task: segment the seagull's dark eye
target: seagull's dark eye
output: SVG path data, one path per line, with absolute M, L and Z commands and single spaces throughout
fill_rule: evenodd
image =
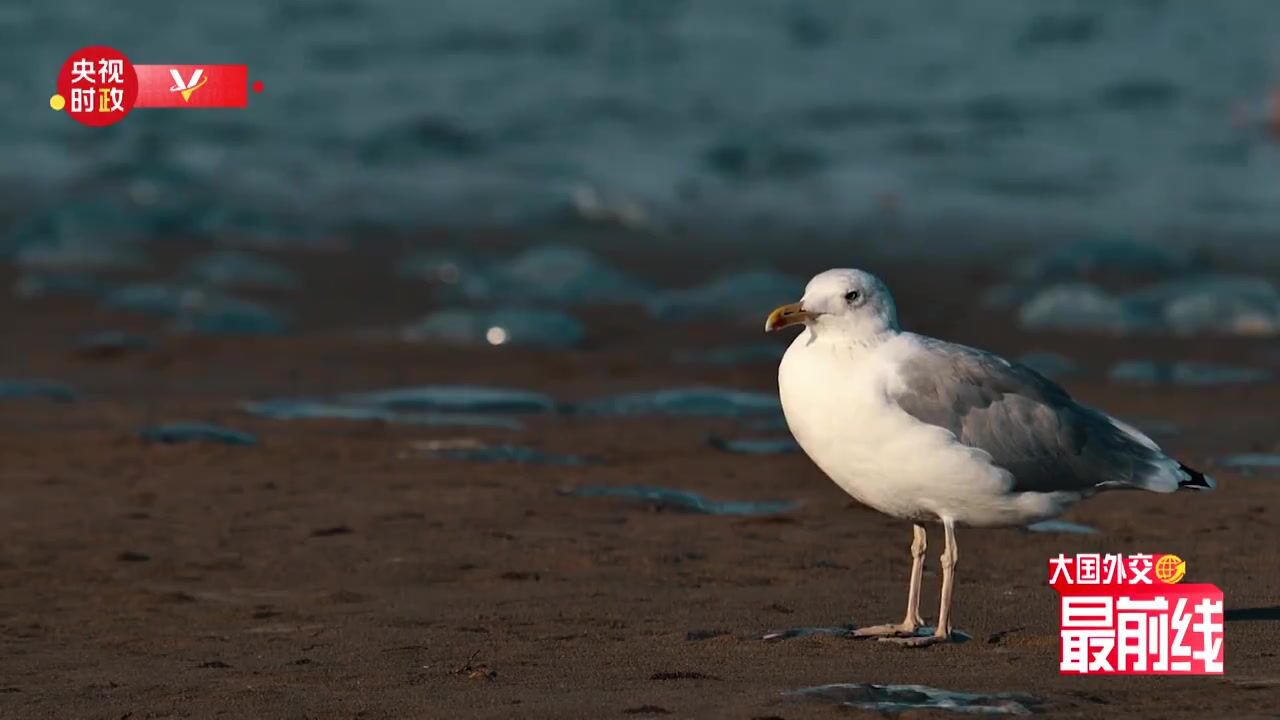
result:
M 856 290 L 852 290 L 847 292 L 844 296 L 846 301 L 851 303 L 857 300 L 860 296 L 860 292 Z

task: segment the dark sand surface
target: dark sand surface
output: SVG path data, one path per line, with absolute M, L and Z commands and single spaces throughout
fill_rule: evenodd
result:
M 761 634 L 787 627 L 887 622 L 901 617 L 909 562 L 910 526 L 855 506 L 801 454 L 761 458 L 723 453 L 707 445 L 708 434 L 761 436 L 728 420 L 528 416 L 524 431 L 480 431 L 328 421 L 274 422 L 243 415 L 237 404 L 249 398 L 441 383 L 474 383 L 541 390 L 568 401 L 619 391 L 704 383 L 774 391 L 776 368 L 769 362 L 729 369 L 672 363 L 670 350 L 764 341 L 758 326 L 653 326 L 640 310 L 591 310 L 589 347 L 571 353 L 409 346 L 376 333 L 417 317 L 430 306 L 426 288 L 391 278 L 388 254 L 299 258 L 308 294 L 280 298 L 302 316 L 301 333 L 285 338 L 163 337 L 156 321 L 123 319 L 84 302 L 0 300 L 0 377 L 40 377 L 69 382 L 83 394 L 77 403 L 0 400 L 0 716 L 7 718 L 797 718 L 858 716 L 831 706 L 783 703 L 785 690 L 834 682 L 919 683 L 956 690 L 1026 692 L 1040 697 L 1050 717 L 1280 718 L 1280 477 L 1229 472 L 1211 461 L 1226 453 L 1278 449 L 1280 386 L 1144 389 L 1105 383 L 1109 363 L 1135 357 L 1226 361 L 1278 368 L 1274 341 L 1197 339 L 1141 340 L 1024 334 L 1004 316 L 980 325 L 983 275 L 881 265 L 910 328 L 1014 355 L 1029 350 L 1058 349 L 1082 363 L 1084 374 L 1064 382 L 1075 395 L 1124 417 L 1169 419 L 1182 431 L 1161 442 L 1181 459 L 1215 474 L 1221 489 L 1210 495 L 1113 494 L 1086 502 L 1068 517 L 1103 530 L 1096 536 L 1038 535 L 1016 530 L 962 530 L 956 596 L 957 624 L 974 642 L 916 650 L 829 637 L 763 643 Z M 1046 560 L 1059 552 L 1175 552 L 1188 560 L 1189 579 L 1221 585 L 1229 608 L 1226 678 L 1059 677 L 1056 596 L 1046 585 Z M 682 515 L 620 500 L 564 498 L 555 489 L 580 483 L 661 485 L 703 492 L 714 499 L 799 499 L 803 506 L 778 520 Z M 412 441 L 465 437 L 603 457 L 603 465 L 577 467 L 482 464 L 413 456 Z M 143 424 L 183 420 L 217 422 L 259 434 L 261 446 L 146 445 L 135 434 Z M 157 351 L 101 359 L 79 358 L 68 349 L 75 333 L 112 328 L 143 329 L 161 341 Z M 941 532 L 934 532 L 925 579 L 925 615 L 935 617 Z

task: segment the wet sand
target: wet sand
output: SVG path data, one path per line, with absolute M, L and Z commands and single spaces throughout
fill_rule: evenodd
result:
M 1006 316 L 985 322 L 979 299 L 990 273 L 942 274 L 898 264 L 880 265 L 910 328 L 1014 355 L 1030 350 L 1059 350 L 1083 365 L 1082 375 L 1063 381 L 1075 395 L 1124 417 L 1172 420 L 1181 432 L 1160 441 L 1182 460 L 1214 474 L 1221 488 L 1211 495 L 1112 494 L 1086 502 L 1067 518 L 1099 528 L 1099 536 L 1041 535 L 1015 530 L 962 530 L 955 613 L 971 643 L 915 650 L 826 636 L 763 643 L 762 634 L 791 627 L 878 623 L 900 618 L 906 587 L 910 527 L 854 505 L 801 454 L 761 457 L 729 454 L 709 446 L 708 436 L 767 437 L 732 420 L 526 416 L 522 431 L 450 429 L 333 421 L 274 421 L 245 416 L 237 406 L 246 399 L 453 382 L 527 388 L 570 402 L 615 392 L 697 384 L 775 391 L 775 365 L 766 361 L 729 369 L 672 362 L 670 351 L 766 341 L 757 326 L 653 325 L 639 309 L 589 309 L 587 348 L 571 352 L 408 345 L 381 334 L 429 309 L 428 289 L 393 277 L 388 254 L 296 258 L 310 294 L 278 297 L 301 317 L 300 333 L 284 338 L 165 337 L 162 322 L 124 318 L 77 300 L 18 301 L 4 293 L 0 378 L 49 378 L 74 385 L 81 399 L 65 404 L 39 399 L 0 401 L 0 658 L 0 718 L 160 718 L 165 717 L 358 718 L 847 717 L 859 714 L 827 705 L 784 703 L 782 692 L 829 682 L 918 683 L 955 690 L 1030 692 L 1052 717 L 1275 717 L 1280 708 L 1280 477 L 1227 471 L 1212 462 L 1223 454 L 1278 449 L 1280 386 L 1142 389 L 1108 384 L 1104 372 L 1113 361 L 1138 357 L 1229 362 L 1279 369 L 1273 341 L 1196 339 L 1141 340 L 1020 333 Z M 1046 559 L 1060 552 L 1175 552 L 1188 560 L 1189 579 L 1222 586 L 1229 610 L 1226 678 L 1059 677 L 1056 596 L 1046 585 Z M 743 519 L 662 511 L 624 500 L 563 497 L 560 487 L 638 483 L 698 491 L 718 500 L 799 500 L 799 508 L 780 517 Z M 463 437 L 600 457 L 601 464 L 570 467 L 448 461 L 413 453 L 414 441 Z M 257 434 L 258 447 L 146 444 L 135 433 L 144 424 L 187 420 L 215 422 Z M 76 333 L 123 328 L 146 332 L 160 343 L 154 351 L 88 359 L 69 350 Z M 926 616 L 936 616 L 940 533 L 934 532 L 925 579 Z

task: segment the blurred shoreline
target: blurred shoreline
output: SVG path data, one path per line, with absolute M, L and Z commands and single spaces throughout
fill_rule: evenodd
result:
M 405 231 L 433 226 L 541 230 L 564 213 L 613 216 L 626 225 L 662 226 L 692 244 L 722 236 L 866 235 L 892 222 L 924 252 L 1044 245 L 1062 239 L 1134 239 L 1161 245 L 1195 242 L 1250 255 L 1280 255 L 1280 146 L 1272 133 L 1280 11 L 1268 4 L 1243 12 L 1194 3 L 1114 3 L 1063 8 L 993 2 L 851 5 L 802 0 L 781 5 L 713 0 L 698 3 L 561 1 L 438 3 L 428 17 L 416 18 L 401 0 L 265 6 L 236 0 L 170 13 L 152 0 L 132 7 L 155 22 L 144 29 L 110 13 L 50 13 L 33 4 L 0 10 L 0 30 L 13 40 L 0 49 L 6 68 L 0 98 L 13 111 L 0 118 L 3 183 L 17 191 L 0 193 L 0 235 L 37 214 L 123 192 L 150 214 L 188 228 L 220 233 L 297 228 L 314 237 L 351 223 Z M 243 112 L 138 112 L 115 127 L 92 130 L 52 113 L 44 102 L 61 61 L 90 36 L 110 42 L 139 62 L 245 62 L 268 89 Z

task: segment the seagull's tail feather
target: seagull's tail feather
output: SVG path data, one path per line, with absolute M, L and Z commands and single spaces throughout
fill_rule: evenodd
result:
M 1208 491 L 1216 488 L 1216 481 L 1199 471 L 1164 455 L 1155 455 L 1146 461 L 1144 468 L 1135 473 L 1132 479 L 1120 484 L 1131 487 L 1159 493 L 1170 493 L 1182 490 Z
M 1179 472 L 1186 477 L 1178 481 L 1178 489 L 1185 489 L 1201 491 L 1207 491 L 1215 489 L 1217 485 L 1216 481 L 1212 478 L 1199 471 L 1179 462 Z
M 1171 492 L 1184 489 L 1202 491 L 1214 490 L 1217 485 L 1215 480 L 1199 471 L 1164 455 L 1156 443 L 1147 436 L 1132 426 L 1113 417 L 1107 416 L 1112 424 L 1133 440 L 1152 452 L 1155 459 L 1149 463 L 1151 471 L 1140 476 L 1136 486 L 1148 490 L 1159 492 Z

